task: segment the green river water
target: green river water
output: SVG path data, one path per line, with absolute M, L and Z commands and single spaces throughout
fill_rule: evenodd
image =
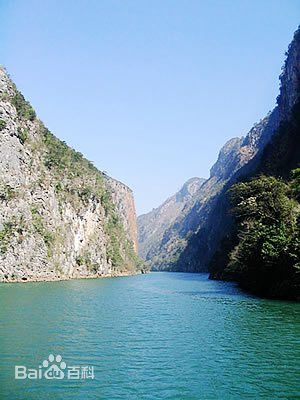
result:
M 39 399 L 101 399 L 106 400 L 125 399 L 148 400 L 170 399 L 174 400 L 225 399 L 300 399 L 299 373 L 300 355 L 299 341 L 300 329 L 300 307 L 298 303 L 260 299 L 242 292 L 231 283 L 207 280 L 207 274 L 152 273 L 147 275 L 106 279 L 14 284 L 0 284 L 0 399 Z M 64 373 L 64 379 L 15 379 L 15 365 L 33 369 L 47 370 L 41 365 L 46 359 L 51 367 L 50 354 L 63 357 L 56 363 Z M 84 370 L 90 373 L 82 376 Z

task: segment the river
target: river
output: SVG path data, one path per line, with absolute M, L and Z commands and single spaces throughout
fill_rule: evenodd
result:
M 73 399 L 99 399 L 106 400 L 125 399 L 148 400 L 170 399 L 174 400 L 243 399 L 300 399 L 299 375 L 300 353 L 299 347 L 300 307 L 298 303 L 260 299 L 244 293 L 231 283 L 208 280 L 207 274 L 161 273 L 152 273 L 131 277 L 34 283 L 0 284 L 0 354 L 0 399 Z M 43 361 L 47 361 L 48 367 L 55 364 L 64 372 L 64 379 L 15 379 L 15 365 L 19 378 L 26 377 L 30 369 L 44 372 Z M 53 363 L 50 355 L 61 357 Z

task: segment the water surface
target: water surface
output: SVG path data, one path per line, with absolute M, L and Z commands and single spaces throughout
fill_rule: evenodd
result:
M 209 281 L 206 274 L 154 273 L 148 275 L 107 279 L 38 283 L 0 284 L 0 399 L 101 399 L 105 400 L 126 399 L 170 399 L 174 400 L 225 399 L 300 399 L 299 374 L 300 352 L 299 347 L 300 305 L 295 303 L 260 299 L 243 293 L 231 283 Z M 94 365 L 95 379 L 73 380 L 14 380 L 14 365 L 36 367 L 51 354 L 60 354 L 68 365 Z

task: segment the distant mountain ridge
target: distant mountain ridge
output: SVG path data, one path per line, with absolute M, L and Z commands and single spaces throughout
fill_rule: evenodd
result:
M 203 223 L 199 224 L 197 231 L 190 238 L 188 244 L 173 267 L 175 270 L 187 268 L 192 271 L 214 271 L 222 269 L 223 265 L 217 265 L 220 261 L 216 262 L 215 255 L 219 250 L 222 242 L 226 243 L 229 237 L 233 222 L 230 212 L 229 198 L 227 193 L 231 186 L 240 180 L 261 172 L 259 166 L 263 161 L 265 155 L 264 151 L 270 144 L 274 137 L 280 135 L 280 126 L 290 120 L 294 108 L 299 100 L 300 74 L 300 32 L 298 28 L 296 32 L 287 52 L 287 57 L 280 78 L 280 92 L 277 98 L 277 105 L 268 115 L 252 128 L 244 140 L 238 152 L 237 157 L 240 161 L 236 165 L 218 195 L 211 198 L 204 208 L 205 216 Z M 299 145 L 300 139 L 293 144 L 293 145 L 286 143 L 288 155 L 293 152 L 300 153 Z M 289 162 L 289 156 L 286 156 L 285 162 Z M 215 272 L 211 275 L 216 277 L 219 276 Z M 281 160 L 277 159 L 272 162 L 277 163 Z M 297 166 L 296 160 L 293 167 Z
M 164 232 L 160 232 L 160 242 L 156 244 L 155 251 L 146 252 L 141 252 L 140 255 L 147 260 L 151 267 L 158 270 L 185 271 L 193 272 L 199 270 L 194 265 L 194 248 L 192 244 L 192 253 L 186 256 L 186 251 L 198 230 L 205 224 L 208 213 L 216 200 L 217 196 L 236 171 L 248 163 L 258 152 L 262 143 L 267 142 L 268 138 L 272 136 L 278 125 L 278 113 L 276 107 L 273 112 L 256 124 L 253 127 L 245 137 L 235 138 L 228 140 L 220 151 L 216 162 L 212 167 L 210 171 L 210 176 L 201 186 L 190 200 L 189 200 L 173 222 L 165 227 Z M 205 265 L 201 270 L 207 271 L 209 266 Z M 138 235 L 140 242 L 141 232 L 139 228 Z M 138 217 L 138 227 L 140 224 Z M 206 243 L 205 238 L 202 243 Z
M 289 48 L 284 67 L 280 79 L 281 85 L 276 107 L 264 118 L 252 127 L 245 137 L 231 139 L 224 145 L 219 154 L 218 159 L 211 169 L 209 179 L 203 183 L 193 198 L 193 202 L 189 202 L 170 226 L 165 229 L 164 233 L 160 232 L 161 241 L 156 244 L 156 253 L 148 253 L 146 258 L 152 267 L 161 270 L 194 272 L 207 271 L 212 268 L 212 260 L 221 243 L 225 239 L 233 220 L 229 214 L 228 199 L 225 195 L 230 186 L 242 177 L 251 174 L 259 163 L 266 147 L 283 122 L 289 120 L 293 108 L 299 97 L 299 83 L 300 79 L 299 60 L 300 34 L 298 29 Z
M 170 197 L 160 206 L 154 209 L 150 212 L 139 216 L 137 220 L 138 228 L 139 252 L 141 257 L 148 261 L 153 258 L 158 250 L 158 247 L 165 231 L 171 226 L 183 210 L 189 203 L 193 201 L 194 197 L 201 187 L 205 179 L 195 177 L 188 180 L 177 193 Z

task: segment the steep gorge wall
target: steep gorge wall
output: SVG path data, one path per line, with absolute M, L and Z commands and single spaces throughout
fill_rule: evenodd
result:
M 53 136 L 37 118 L 34 111 L 18 91 L 4 70 L 0 68 L 0 253 L 0 281 L 29 280 L 44 280 L 126 274 L 136 272 L 139 262 L 136 253 L 137 240 L 134 202 L 131 190 L 127 186 L 104 175 L 79 153 L 70 148 Z
M 188 180 L 177 193 L 169 198 L 160 206 L 154 209 L 151 212 L 138 216 L 138 223 L 139 255 L 145 260 L 151 262 L 153 267 L 155 267 L 155 259 L 156 255 L 159 250 L 160 243 L 164 234 L 172 225 L 183 212 L 184 209 L 189 207 L 189 206 L 194 200 L 197 193 L 205 180 L 201 178 L 194 177 Z
M 205 181 L 194 195 L 191 201 L 187 202 L 173 223 L 164 230 L 156 254 L 151 257 L 149 262 L 153 269 L 179 271 L 187 271 L 191 272 L 200 271 L 207 271 L 208 267 L 206 257 L 209 257 L 215 245 L 214 240 L 209 244 L 209 232 L 204 230 L 203 235 L 199 241 L 196 235 L 201 228 L 206 226 L 208 216 L 223 189 L 230 180 L 232 176 L 256 156 L 263 143 L 267 141 L 272 135 L 278 126 L 278 112 L 276 109 L 258 123 L 243 137 L 230 139 L 221 149 L 216 163 L 212 166 L 209 179 Z M 199 247 L 203 248 L 203 252 L 201 260 L 203 264 L 199 265 L 198 251 Z M 221 221 L 215 221 L 216 227 Z
M 109 177 L 106 177 L 106 181 L 111 193 L 112 200 L 116 206 L 120 218 L 124 227 L 125 231 L 132 242 L 136 253 L 138 252 L 138 244 L 137 223 L 137 219 L 136 215 L 135 204 L 133 194 L 131 189 L 120 181 L 113 179 Z
M 257 125 L 252 128 L 244 140 L 239 152 L 242 155 L 247 154 L 246 158 L 238 157 L 243 161 L 238 164 L 238 168 L 234 168 L 219 194 L 210 200 L 210 204 L 205 210 L 205 219 L 193 236 L 189 239 L 189 243 L 181 254 L 175 267 L 180 269 L 188 267 L 193 271 L 211 270 L 211 276 L 217 278 L 221 276 L 221 272 L 225 267 L 228 254 L 232 249 L 231 234 L 233 227 L 233 219 L 230 213 L 230 204 L 228 191 L 233 184 L 241 180 L 246 179 L 262 172 L 267 173 L 266 169 L 259 168 L 265 157 L 265 150 L 274 138 L 281 135 L 281 127 L 290 120 L 292 111 L 299 100 L 300 64 L 300 29 L 295 34 L 292 42 L 289 47 L 283 71 L 280 77 L 280 93 L 277 99 L 277 105 L 272 112 Z M 299 153 L 299 138 L 291 144 L 284 137 L 281 144 L 284 149 L 285 157 L 283 159 L 286 164 L 290 162 L 292 153 Z M 280 160 L 273 161 L 276 165 Z M 294 168 L 298 164 L 294 161 Z M 279 151 L 275 152 L 278 158 Z
M 196 194 L 192 202 L 188 203 L 175 220 L 163 233 L 156 253 L 149 261 L 153 268 L 162 270 L 183 271 L 195 272 L 208 270 L 212 259 L 222 240 L 226 240 L 226 236 L 232 223 L 232 219 L 229 213 L 228 199 L 225 194 L 232 184 L 242 177 L 249 175 L 258 164 L 265 147 L 270 141 L 282 122 L 288 119 L 292 108 L 298 98 L 297 91 L 299 84 L 299 31 L 298 29 L 289 48 L 286 61 L 280 78 L 281 84 L 280 93 L 277 99 L 277 106 L 264 118 L 252 127 L 245 137 L 231 139 L 222 147 L 217 161 L 210 171 L 210 178 L 204 183 Z

